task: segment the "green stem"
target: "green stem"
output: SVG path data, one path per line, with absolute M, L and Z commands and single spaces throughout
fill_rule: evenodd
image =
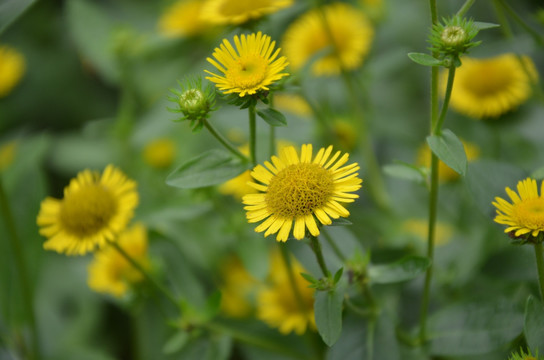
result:
M 170 291 L 163 286 L 156 280 L 137 262 L 115 241 L 110 241 L 109 244 L 115 248 L 135 269 L 139 271 L 146 280 L 169 300 L 175 307 L 179 309 L 180 304 L 173 295 Z
M 256 152 L 256 116 L 255 105 L 253 104 L 248 107 L 249 123 L 249 141 L 250 155 L 250 159 L 254 167 L 257 165 Z
M 240 158 L 242 161 L 247 162 L 249 161 L 248 157 L 243 154 L 237 149 L 225 138 L 210 124 L 208 120 L 204 119 L 206 120 L 202 120 L 204 125 L 210 133 L 211 134 L 228 150 L 236 156 Z
M 456 14 L 457 15 L 461 17 L 462 17 L 465 15 L 475 2 L 475 0 L 466 0 L 462 7 L 460 8 Z
M 509 39 L 513 38 L 513 33 L 509 23 L 504 13 L 502 5 L 499 0 L 494 0 L 493 3 L 497 18 L 500 25 L 500 28 L 505 37 Z
M 324 276 L 330 278 L 331 274 L 326 265 L 323 255 L 321 245 L 317 237 L 310 235 L 309 238 L 310 238 L 310 242 L 311 248 L 313 251 L 316 257 L 318 263 L 321 269 Z
M 23 248 L 15 224 L 14 218 L 8 198 L 4 188 L 2 179 L 0 176 L 0 207 L 9 236 L 10 241 L 14 252 L 14 259 L 21 288 L 21 294 L 24 308 L 29 320 L 32 341 L 33 351 L 31 358 L 37 360 L 41 358 L 41 353 L 39 345 L 37 326 L 33 305 L 33 294 L 31 289 L 29 277 L 27 271 Z
M 543 246 L 541 242 L 538 242 L 534 244 L 534 246 L 536 259 L 538 274 L 540 291 L 542 300 L 544 301 L 544 263 L 543 250 Z
M 455 65 L 452 64 L 449 69 L 448 76 L 444 101 L 438 120 L 435 125 L 432 131 L 433 135 L 440 135 L 443 123 L 445 119 L 451 96 L 455 75 L 456 69 Z
M 269 142 L 269 153 L 270 157 L 271 157 L 276 154 L 276 129 L 274 126 L 270 125 Z M 274 97 L 272 92 L 269 96 L 269 108 L 274 109 Z
M 330 246 L 337 257 L 340 260 L 344 263 L 346 260 L 346 258 L 330 235 L 324 226 L 322 229 L 321 227 L 321 231 L 325 239 Z
M 367 326 L 367 335 L 366 339 L 367 355 L 367 359 L 369 360 L 373 360 L 374 346 L 374 340 L 376 324 L 376 319 L 372 319 L 368 321 Z

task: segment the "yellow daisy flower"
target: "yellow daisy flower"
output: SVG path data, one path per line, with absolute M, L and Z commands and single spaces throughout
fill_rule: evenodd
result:
M 308 117 L 312 115 L 312 110 L 310 106 L 302 96 L 294 94 L 288 94 L 284 93 L 278 94 L 276 93 L 274 96 L 274 104 L 276 108 L 282 111 L 288 112 L 301 117 Z
M 330 46 L 331 52 L 317 59 L 311 66 L 312 72 L 316 75 L 335 75 L 340 73 L 342 67 L 348 70 L 353 70 L 360 66 L 370 47 L 374 31 L 369 21 L 363 12 L 346 3 L 335 3 L 320 9 L 314 9 L 303 15 L 286 29 L 283 41 L 285 53 L 289 60 L 291 67 L 295 70 L 299 70 L 319 52 Z M 323 11 L 334 42 L 332 43 L 321 12 Z M 336 47 L 337 54 L 333 53 Z
M 459 178 L 459 174 L 439 159 L 438 172 L 438 177 L 441 182 L 448 182 L 457 180 Z M 416 161 L 417 165 L 426 167 L 430 169 L 431 161 L 431 150 L 427 144 L 423 144 L 417 151 Z M 480 150 L 478 146 L 472 143 L 461 140 L 464 146 L 465 151 L 468 161 L 472 161 L 477 159 L 480 155 Z
M 252 297 L 253 299 L 257 290 L 262 284 L 249 273 L 238 258 L 234 257 L 227 260 L 220 270 L 223 275 L 223 285 L 220 289 L 221 293 L 221 309 L 226 315 L 231 317 L 240 318 L 250 315 L 253 310 Z
M 544 232 L 544 180 L 541 185 L 541 195 L 538 194 L 537 183 L 535 179 L 528 178 L 517 183 L 517 193 L 513 191 L 507 186 L 505 190 L 512 201 L 511 203 L 499 197 L 495 197 L 495 201 L 492 203 L 496 208 L 496 216 L 494 221 L 500 224 L 509 225 L 505 230 L 506 233 L 514 232 L 514 236 L 518 237 L 530 233 L 531 236 L 536 237 L 542 232 Z
M 202 0 L 182 0 L 173 3 L 172 5 L 167 8 L 161 16 L 158 23 L 159 32 L 165 36 L 176 37 L 195 36 L 205 31 L 208 27 L 205 21 L 201 20 Z
M 133 215 L 134 210 L 138 203 L 138 195 L 135 182 L 129 179 L 119 170 L 112 165 L 108 165 L 102 174 L 88 170 L 78 173 L 77 177 L 72 179 L 69 184 L 64 190 L 64 198 L 61 200 L 49 197 L 42 201 L 39 213 L 37 217 L 37 223 L 40 228 L 40 234 L 49 239 L 43 245 L 46 250 L 52 250 L 69 255 L 82 255 L 104 245 L 109 241 L 115 240 L 118 234 L 122 232 Z
M 264 35 L 260 32 L 248 35 L 234 36 L 234 42 L 236 47 L 236 51 L 227 39 L 224 39 L 220 47 L 215 49 L 213 55 L 216 60 L 209 58 L 206 59 L 224 75 L 218 75 L 206 70 L 204 71 L 213 76 L 205 78 L 215 83 L 218 88 L 226 94 L 233 93 L 239 93 L 240 97 L 254 94 L 260 90 L 269 90 L 268 86 L 280 79 L 288 74 L 282 72 L 288 64 L 285 56 L 279 57 L 280 48 L 274 51 L 275 41 L 271 41 L 270 36 Z
M 204 20 L 218 25 L 229 24 L 236 25 L 244 23 L 250 20 L 257 19 L 265 15 L 270 14 L 287 7 L 293 5 L 293 0 L 238 0 L 234 1 L 228 0 L 206 0 L 203 5 L 202 14 Z
M 294 292 L 288 276 L 287 268 L 279 252 L 276 251 L 271 254 L 270 270 L 270 277 L 271 283 L 268 287 L 264 287 L 257 295 L 257 317 L 272 327 L 277 328 L 283 334 L 288 334 L 294 331 L 297 335 L 302 335 L 308 327 L 316 329 L 313 305 L 314 301 L 314 289 L 308 287 L 308 282 L 299 274 L 306 271 L 294 257 L 291 257 L 291 262 L 295 276 L 294 278 L 296 286 L 300 299 L 299 301 Z
M 306 227 L 313 236 L 317 236 L 320 232 L 315 216 L 321 224 L 327 225 L 332 223 L 331 218 L 348 217 L 349 213 L 340 202 L 353 202 L 358 195 L 350 193 L 358 190 L 361 186 L 362 181 L 356 172 L 360 168 L 356 162 L 343 167 L 350 155 L 346 154 L 339 158 L 341 151 L 336 152 L 331 158 L 332 146 L 321 148 L 312 161 L 312 144 L 302 145 L 300 158 L 293 146 L 286 147 L 280 153 L 280 157 L 272 156 L 271 162 L 265 161 L 265 167 L 257 165 L 250 174 L 257 182 L 248 183 L 261 192 L 257 194 L 248 194 L 243 197 L 244 208 L 247 212 L 246 216 L 250 224 L 264 220 L 254 231 L 259 232 L 266 231 L 264 236 L 277 233 L 276 240 L 286 242 L 293 226 L 293 235 L 297 240 L 306 237 Z
M 527 100 L 531 94 L 531 81 L 536 79 L 538 75 L 533 62 L 529 57 L 523 57 L 522 63 L 515 54 L 509 53 L 486 59 L 478 59 L 467 57 L 462 57 L 462 66 L 457 69 L 453 86 L 450 102 L 452 108 L 461 113 L 474 118 L 494 118 L 516 108 Z M 442 83 L 445 92 L 446 77 Z
M 174 160 L 176 155 L 176 147 L 175 143 L 171 139 L 165 138 L 159 138 L 150 142 L 144 147 L 143 154 L 143 158 L 146 163 L 151 166 L 155 168 L 166 168 L 170 167 Z
M 120 254 L 114 247 L 108 245 L 94 254 L 94 259 L 88 269 L 88 286 L 96 292 L 109 293 L 117 297 L 121 297 L 126 294 L 132 284 L 136 284 L 144 279 L 141 273 Z M 120 234 L 117 241 L 119 245 L 130 257 L 144 268 L 149 268 L 147 229 L 141 224 L 136 224 Z
M 10 46 L 4 45 L 0 45 L 0 98 L 8 95 L 19 82 L 25 71 L 25 60 L 22 54 Z

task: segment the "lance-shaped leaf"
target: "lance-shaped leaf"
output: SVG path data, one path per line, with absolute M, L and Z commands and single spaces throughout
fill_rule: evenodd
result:
M 427 142 L 434 154 L 447 165 L 456 172 L 463 176 L 466 174 L 467 168 L 467 159 L 463 144 L 455 134 L 448 129 L 442 131 L 442 135 L 432 135 L 427 137 Z

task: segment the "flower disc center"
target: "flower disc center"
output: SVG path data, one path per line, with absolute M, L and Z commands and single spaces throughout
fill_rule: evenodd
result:
M 241 56 L 235 65 L 227 70 L 226 77 L 234 86 L 243 89 L 248 89 L 257 86 L 263 82 L 267 73 L 268 63 L 266 59 L 256 54 L 251 54 L 249 55 Z
M 60 220 L 68 232 L 80 238 L 91 236 L 102 230 L 109 222 L 117 210 L 117 204 L 112 195 L 104 186 L 97 184 L 82 187 L 77 191 L 66 195 L 63 201 L 60 213 Z
M 333 191 L 334 185 L 332 174 L 327 170 L 316 164 L 301 163 L 288 166 L 271 179 L 266 196 L 266 201 L 271 211 L 281 217 L 294 218 L 311 214 L 316 209 L 324 206 L 329 199 Z
M 544 197 L 537 197 L 539 198 L 528 199 L 521 202 L 515 205 L 513 210 L 513 214 L 516 219 L 516 222 L 530 229 L 544 229 Z

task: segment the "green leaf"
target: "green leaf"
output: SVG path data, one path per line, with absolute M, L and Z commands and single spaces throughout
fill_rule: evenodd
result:
M 424 53 L 408 53 L 408 57 L 413 61 L 418 64 L 425 66 L 441 66 L 443 65 L 443 61 L 435 58 L 432 56 L 428 54 Z
M 169 355 L 169 354 L 173 354 L 180 351 L 187 343 L 190 337 L 188 333 L 185 331 L 181 331 L 176 333 L 165 343 L 165 344 L 162 349 L 163 353 Z
M 501 301 L 495 303 L 481 304 L 466 304 L 453 306 L 442 310 L 433 315 L 429 320 L 428 327 L 428 335 L 430 342 L 430 354 L 438 356 L 464 356 L 488 353 L 492 351 L 503 347 L 521 334 L 523 326 L 523 314 L 509 301 Z
M 312 275 L 306 273 L 302 273 L 301 271 L 300 275 L 311 284 L 315 284 L 319 281 L 312 276 Z
M 332 219 L 332 223 L 327 226 L 341 226 L 352 225 L 352 222 L 344 218 L 340 218 L 336 219 Z
M 235 158 L 225 151 L 216 149 L 205 152 L 201 155 L 186 162 L 176 169 L 167 177 L 166 182 L 170 186 L 187 189 L 200 188 L 220 184 L 225 182 L 240 174 L 247 169 L 247 164 Z
M 442 131 L 442 135 L 432 135 L 427 137 L 427 142 L 434 154 L 447 165 L 456 172 L 463 176 L 466 174 L 467 168 L 467 159 L 463 144 L 454 133 L 447 129 Z
M 369 265 L 368 270 L 368 275 L 371 282 L 381 284 L 401 282 L 411 280 L 417 277 L 425 271 L 430 265 L 430 261 L 427 257 L 409 256 L 393 263 L 384 265 Z
M 315 319 L 318 331 L 322 339 L 328 346 L 332 346 L 338 339 L 341 333 L 342 327 L 342 316 L 343 292 L 336 290 L 332 290 L 326 292 L 320 291 L 316 293 L 314 306 L 315 314 Z
M 4 32 L 8 27 L 32 5 L 37 1 L 35 0 L 8 0 L 3 2 L 0 6 L 0 34 Z
M 473 26 L 477 28 L 479 30 L 483 30 L 500 27 L 500 26 L 501 25 L 492 23 L 484 22 L 479 22 L 475 21 L 474 23 L 473 21 Z
M 343 272 L 344 268 L 342 266 L 335 274 L 333 280 L 335 285 L 336 284 L 337 284 L 340 279 L 341 279 Z
M 383 166 L 383 170 L 387 175 L 401 179 L 412 181 L 420 184 L 426 182 L 426 176 L 424 171 L 417 166 L 399 161 L 394 164 L 390 164 Z
M 533 354 L 537 352 L 541 354 L 544 353 L 544 306 L 541 301 L 531 296 L 529 296 L 526 303 L 524 321 L 524 333 L 528 345 Z
M 267 122 L 269 125 L 274 126 L 286 126 L 287 122 L 285 116 L 280 112 L 274 109 L 270 108 L 268 108 L 261 110 L 257 110 L 257 115 Z

